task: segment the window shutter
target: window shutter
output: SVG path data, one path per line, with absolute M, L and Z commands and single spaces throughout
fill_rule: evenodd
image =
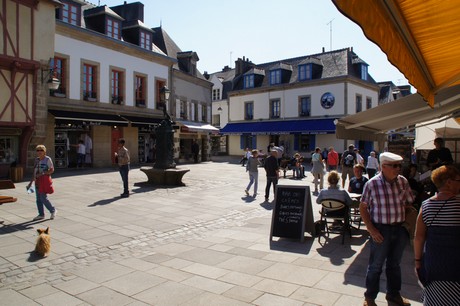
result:
M 180 118 L 180 107 L 181 103 L 180 99 L 176 99 L 176 118 Z
M 207 123 L 211 123 L 211 106 L 207 106 L 207 113 L 206 111 L 207 117 Z
M 294 137 L 294 151 L 299 151 L 299 144 L 300 136 L 299 134 L 295 134 Z
M 190 109 L 191 115 L 189 117 L 191 121 L 195 121 L 195 103 L 190 103 Z
M 310 150 L 315 150 L 316 146 L 316 135 L 309 135 Z
M 203 112 L 202 105 L 197 103 L 196 105 L 198 109 L 197 115 L 199 117 L 195 119 L 198 121 L 201 121 L 202 115 L 203 117 Z

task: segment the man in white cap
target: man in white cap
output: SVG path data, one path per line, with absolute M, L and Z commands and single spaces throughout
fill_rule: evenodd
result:
M 386 262 L 387 291 L 386 300 L 396 305 L 409 306 L 409 300 L 400 296 L 401 284 L 401 273 L 400 262 L 409 238 L 408 233 L 402 225 L 405 220 L 405 206 L 413 202 L 414 198 L 407 180 L 400 173 L 403 158 L 395 153 L 385 152 L 380 155 L 381 173 L 368 181 L 364 188 L 360 205 L 360 213 L 363 220 L 371 237 L 370 244 L 370 255 L 366 278 L 366 288 L 364 306 L 376 306 L 375 300 L 380 289 L 380 277 L 384 263 Z

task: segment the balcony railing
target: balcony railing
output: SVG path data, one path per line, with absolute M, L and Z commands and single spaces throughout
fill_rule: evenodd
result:
M 122 105 L 123 103 L 123 97 L 121 96 L 112 96 L 112 104 Z
M 146 99 L 136 99 L 136 106 L 139 107 L 146 107 L 145 100 Z

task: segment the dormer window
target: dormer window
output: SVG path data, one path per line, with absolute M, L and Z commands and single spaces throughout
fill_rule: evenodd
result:
M 361 64 L 361 79 L 367 81 L 368 79 L 368 66 L 364 64 Z
M 312 79 L 312 64 L 306 64 L 302 65 L 299 65 L 298 68 L 298 80 L 301 81 L 308 80 Z
M 282 84 L 281 83 L 281 69 L 278 69 L 270 71 L 270 85 Z
M 149 50 L 151 50 L 152 46 L 152 38 L 151 33 L 144 31 L 141 30 L 140 33 L 140 41 L 139 46 L 142 48 Z
M 106 27 L 106 35 L 113 38 L 118 39 L 120 39 L 120 22 L 116 20 L 109 18 L 107 18 Z
M 254 88 L 254 74 L 249 74 L 251 75 L 245 75 L 244 78 L 244 89 L 249 88 Z
M 78 5 L 74 3 L 70 2 L 63 2 L 63 6 L 59 9 L 57 11 L 57 18 L 65 22 L 73 25 L 80 26 L 81 22 L 80 20 L 81 18 L 81 7 Z

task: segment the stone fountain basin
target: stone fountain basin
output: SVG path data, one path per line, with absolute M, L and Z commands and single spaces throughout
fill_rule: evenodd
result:
M 182 182 L 182 178 L 188 171 L 189 173 L 190 169 L 170 168 L 172 169 L 157 169 L 153 167 L 146 167 L 144 166 L 139 169 L 146 174 L 148 179 L 148 183 L 158 185 L 180 186 L 184 186 L 186 185 Z

